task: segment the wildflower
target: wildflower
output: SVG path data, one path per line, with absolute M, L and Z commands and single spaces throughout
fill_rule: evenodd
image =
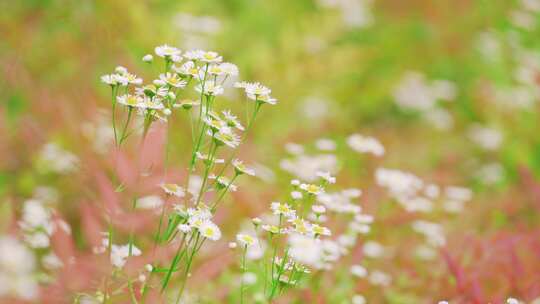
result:
M 239 73 L 238 68 L 235 64 L 229 63 L 226 62 L 219 65 L 220 69 L 222 70 L 224 74 L 231 76 L 237 76 Z
M 363 266 L 359 265 L 352 265 L 350 269 L 351 274 L 357 277 L 362 278 L 367 276 L 367 271 Z
M 199 67 L 195 65 L 196 64 L 192 61 L 187 61 L 180 66 L 172 65 L 172 70 L 184 77 L 198 77 L 199 73 Z
M 291 185 L 295 186 L 299 186 L 301 184 L 299 180 L 295 179 L 291 180 Z
M 300 188 L 310 194 L 314 195 L 318 195 L 324 192 L 323 188 L 319 186 L 312 184 L 302 184 L 301 183 Z
M 336 148 L 336 143 L 333 141 L 329 139 L 322 138 L 317 140 L 315 146 L 316 144 L 317 149 L 321 150 L 322 151 L 334 151 Z
M 237 243 L 235 242 L 230 242 L 229 241 L 228 246 L 230 249 L 235 249 L 237 247 Z
M 201 50 L 190 50 L 192 51 L 188 51 L 183 54 L 184 58 L 195 61 L 201 59 L 205 52 Z
M 202 236 L 209 239 L 213 241 L 218 241 L 221 237 L 221 232 L 218 226 L 213 223 L 210 221 L 206 221 L 202 223 L 198 229 Z
M 128 83 L 128 79 L 122 76 L 122 75 L 115 74 L 111 74 L 109 75 L 104 75 L 101 77 L 101 81 L 111 86 L 118 86 L 116 85 L 126 86 Z
M 327 182 L 331 184 L 334 184 L 336 182 L 336 178 L 332 176 L 331 176 L 330 172 L 326 172 L 320 171 L 316 173 L 317 176 L 321 178 Z
M 305 234 L 309 234 L 311 231 L 311 227 L 310 223 L 300 218 L 296 218 L 291 221 L 293 223 L 294 227 L 294 229 L 297 233 L 305 235 Z
M 201 54 L 199 59 L 204 62 L 211 63 L 218 63 L 222 61 L 222 57 L 217 53 L 215 52 L 209 51 Z
M 372 215 L 364 214 L 357 214 L 356 216 L 355 214 L 354 220 L 355 222 L 364 224 L 368 224 L 373 222 L 373 217 Z
M 224 144 L 230 147 L 231 148 L 236 148 L 240 143 L 240 138 L 236 135 L 233 133 L 217 132 L 214 136 L 214 138 L 218 144 Z
M 244 128 L 238 120 L 236 116 L 234 115 L 229 111 L 223 111 L 222 113 L 225 121 L 229 127 L 233 127 L 239 129 L 237 130 L 243 131 L 244 129 Z
M 242 281 L 247 285 L 253 285 L 257 282 L 257 278 L 256 274 L 255 274 L 251 272 L 245 272 L 242 277 Z
M 247 94 L 251 94 L 256 96 L 265 95 L 269 95 L 271 92 L 271 90 L 263 85 L 257 82 L 255 83 L 247 83 L 244 87 L 245 91 Z
M 357 294 L 352 297 L 351 302 L 353 304 L 366 304 L 367 302 L 364 296 L 360 295 Z
M 224 90 L 222 86 L 217 84 L 212 81 L 208 81 L 210 82 L 205 82 L 203 86 L 203 84 L 198 84 L 195 88 L 196 91 L 205 95 L 210 96 L 217 96 L 223 94 Z
M 169 73 L 161 74 L 159 75 L 159 79 L 164 83 L 168 84 L 170 86 L 177 88 L 183 88 L 187 85 L 187 81 L 181 79 L 178 75 L 178 74 L 167 72 Z
M 139 96 L 127 94 L 119 96 L 117 96 L 117 102 L 124 105 L 131 107 L 136 107 L 140 108 L 144 107 L 143 104 L 143 100 L 144 99 Z
M 262 223 L 262 220 L 260 218 L 256 217 L 252 219 L 252 223 L 257 227 L 258 226 Z
M 216 187 L 219 191 L 220 190 L 228 187 L 230 192 L 231 191 L 233 192 L 237 190 L 237 187 L 231 183 L 231 179 L 230 181 L 227 177 L 221 176 L 218 177 L 214 175 L 210 175 L 209 178 L 211 179 L 215 179 L 216 181 Z
M 227 124 L 218 118 L 220 117 L 212 117 L 209 115 L 202 119 L 205 124 L 209 127 L 213 134 L 214 133 L 220 131 L 227 133 L 230 129 L 225 125 Z
M 237 236 L 236 237 L 238 242 L 245 246 L 250 246 L 254 244 L 256 240 L 255 238 L 249 235 L 245 234 L 237 234 Z
M 160 110 L 164 108 L 163 104 L 161 103 L 159 99 L 155 99 L 145 98 L 142 105 L 141 104 L 141 108 L 155 110 Z
M 271 209 L 274 215 L 282 215 L 289 218 L 294 217 L 296 211 L 289 206 L 288 204 L 284 204 L 279 202 L 272 202 L 271 205 Z
M 314 205 L 312 206 L 312 210 L 315 214 L 319 215 L 322 214 L 326 212 L 326 208 L 322 205 Z
M 209 155 L 198 152 L 196 152 L 196 156 L 197 158 L 202 160 L 205 164 L 210 164 L 211 162 Z M 224 159 L 214 158 L 213 161 L 213 163 L 224 163 Z
M 158 208 L 163 205 L 163 203 L 162 199 L 158 196 L 154 195 L 149 195 L 151 196 L 146 196 L 138 199 L 136 203 L 136 207 L 140 209 L 153 209 Z
M 127 83 L 131 84 L 140 85 L 142 84 L 142 78 L 140 78 L 133 74 L 129 73 L 126 70 L 126 72 L 122 74 L 122 78 L 123 76 L 127 82 Z
M 153 60 L 153 56 L 150 54 L 146 54 L 148 55 L 143 56 L 142 61 L 144 62 L 151 63 Z
M 297 191 L 293 191 L 291 192 L 291 196 L 294 200 L 298 200 L 302 199 L 303 196 L 301 192 Z
M 207 69 L 208 74 L 218 76 L 224 74 L 224 72 L 221 68 L 220 65 L 213 64 L 208 67 L 208 71 Z
M 146 263 L 145 268 L 148 272 L 152 272 L 153 270 L 153 266 L 151 264 L 147 264 Z
M 262 225 L 261 228 L 266 231 L 270 232 L 272 234 L 279 234 L 281 232 L 279 228 L 280 227 L 278 227 L 274 225 Z
M 273 98 L 269 95 L 253 95 L 249 94 L 248 97 L 249 98 L 255 100 L 259 102 L 265 103 L 273 105 L 277 104 L 277 99 Z
M 155 54 L 159 56 L 168 59 L 176 58 L 181 55 L 181 51 L 178 49 L 165 44 L 166 45 L 162 45 L 155 48 Z M 175 61 L 177 60 L 172 60 Z
M 392 278 L 387 274 L 379 270 L 376 270 L 370 273 L 372 274 L 369 277 L 369 282 L 374 285 L 387 286 L 391 283 Z
M 242 161 L 236 159 L 232 161 L 233 166 L 237 175 L 247 174 L 248 175 L 253 176 L 255 175 L 255 171 L 252 169 L 245 166 Z
M 111 264 L 118 268 L 122 268 L 125 264 L 129 256 L 137 256 L 141 255 L 141 251 L 135 245 L 131 245 L 131 249 L 129 245 L 118 245 L 112 244 L 111 247 L 111 251 L 110 258 Z
M 180 224 L 177 229 L 181 232 L 183 233 L 187 233 L 191 232 L 192 227 L 190 225 L 186 224 Z
M 184 197 L 185 195 L 185 191 L 183 188 L 176 184 L 168 183 L 164 183 L 159 186 L 165 191 L 165 193 L 169 195 L 173 195 L 179 197 Z
M 317 224 L 312 224 L 311 228 L 312 232 L 316 238 L 318 235 L 329 236 L 331 235 L 331 231 L 327 228 L 319 225 Z
M 347 138 L 347 144 L 355 151 L 361 153 L 370 153 L 376 156 L 380 156 L 384 155 L 385 151 L 384 146 L 376 139 L 372 137 L 366 137 L 359 134 L 353 134 Z

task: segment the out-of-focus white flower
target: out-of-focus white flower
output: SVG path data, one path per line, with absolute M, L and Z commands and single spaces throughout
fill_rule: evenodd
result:
M 367 257 L 374 258 L 382 257 L 383 256 L 385 252 L 385 248 L 380 244 L 374 241 L 367 241 L 363 246 L 363 252 Z
M 368 137 L 357 134 L 353 134 L 347 138 L 347 143 L 351 149 L 357 152 L 362 153 L 370 153 L 376 156 L 380 156 L 384 155 L 385 151 L 384 146 L 376 139 L 372 137 Z
M 330 172 L 331 175 L 337 171 L 337 159 L 335 155 L 331 154 L 320 154 L 311 156 L 307 155 L 299 155 L 293 158 L 287 159 L 283 159 L 280 163 L 280 168 L 307 182 L 313 182 L 318 179 L 317 172 Z
M 285 144 L 285 150 L 289 153 L 295 155 L 303 154 L 304 153 L 304 149 L 303 146 L 295 143 L 289 143 Z
M 15 238 L 8 236 L 0 236 L 0 297 L 11 296 L 25 300 L 34 300 L 38 295 L 38 285 L 34 275 L 35 261 L 33 253 Z
M 446 241 L 443 229 L 441 225 L 434 223 L 422 220 L 418 220 L 413 222 L 412 226 L 415 231 L 422 234 L 426 237 L 428 243 L 435 247 L 439 247 L 445 245 Z
M 365 297 L 361 295 L 357 294 L 358 295 L 354 295 L 351 300 L 352 304 L 365 304 L 367 303 Z
M 384 272 L 379 270 L 373 270 L 369 276 L 369 282 L 374 285 L 386 286 L 390 285 L 390 284 L 392 280 L 391 276 Z
M 49 169 L 54 172 L 62 174 L 66 174 L 74 172 L 78 167 L 79 161 L 78 157 L 74 154 L 61 148 L 57 145 L 53 143 L 47 143 L 42 149 L 40 153 L 40 159 L 45 167 L 45 168 Z
M 320 171 L 316 173 L 317 177 L 323 178 L 322 179 L 330 184 L 334 184 L 336 182 L 336 178 L 329 173 L 331 172 L 324 171 Z
M 495 129 L 475 124 L 470 127 L 468 131 L 468 135 L 470 139 L 480 147 L 486 150 L 493 151 L 498 150 L 501 145 L 503 140 L 503 136 L 501 132 Z
M 368 273 L 367 270 L 363 266 L 359 265 L 352 265 L 350 268 L 350 270 L 351 274 L 357 277 L 362 278 L 366 277 Z
M 255 273 L 249 272 L 247 272 L 242 275 L 242 277 L 243 283 L 247 285 L 254 285 L 257 281 L 257 277 Z
M 336 144 L 333 140 L 322 138 L 320 139 L 318 139 L 315 144 L 317 148 L 318 149 L 322 151 L 334 151 L 336 148 Z
M 432 248 L 432 247 L 424 245 L 420 245 L 416 247 L 415 251 L 415 255 L 419 258 L 423 260 L 431 260 L 435 259 L 437 255 L 437 251 Z
M 181 198 L 185 196 L 185 190 L 180 186 L 176 184 L 172 183 L 164 183 L 160 185 L 160 186 L 166 194 L 171 195 L 173 195 Z
M 62 261 L 53 253 L 52 252 L 47 254 L 42 257 L 42 263 L 46 269 L 52 270 L 57 269 L 62 267 L 63 265 Z
M 129 244 L 123 245 L 119 245 L 111 244 L 111 251 L 110 258 L 111 264 L 118 268 L 122 268 L 126 263 L 129 256 L 139 256 L 142 254 L 141 250 L 134 245 L 127 245 Z
M 136 207 L 140 209 L 156 209 L 162 206 L 163 205 L 163 201 L 160 196 L 152 195 L 148 195 L 150 196 L 145 196 L 138 199 L 136 203 Z
M 303 198 L 303 194 L 299 191 L 292 191 L 291 193 L 291 197 L 295 200 L 299 200 Z
M 508 298 L 506 301 L 507 304 L 520 304 L 521 302 L 515 298 Z
M 316 214 L 322 214 L 326 212 L 326 209 L 324 205 L 313 205 L 312 207 L 312 211 Z
M 331 105 L 330 107 L 331 102 L 323 98 L 314 96 L 306 97 L 303 102 L 299 106 L 298 110 L 300 115 L 304 116 L 308 119 L 315 121 L 321 120 L 333 114 Z
M 504 169 L 502 165 L 498 163 L 491 163 L 484 165 L 478 170 L 477 175 L 478 179 L 482 182 L 487 185 L 492 185 L 497 183 L 503 179 L 504 171 Z

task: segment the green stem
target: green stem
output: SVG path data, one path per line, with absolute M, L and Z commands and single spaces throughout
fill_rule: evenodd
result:
M 240 303 L 243 304 L 244 294 L 244 276 L 246 268 L 246 259 L 247 247 L 247 243 L 244 247 L 242 259 L 242 272 L 240 290 Z

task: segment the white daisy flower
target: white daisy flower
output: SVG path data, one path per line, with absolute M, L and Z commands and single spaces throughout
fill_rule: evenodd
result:
M 202 54 L 200 58 L 201 61 L 209 63 L 218 63 L 222 61 L 222 56 L 220 56 L 217 52 L 207 51 Z
M 184 63 L 179 67 L 175 65 L 172 66 L 172 70 L 179 74 L 183 75 L 184 76 L 198 77 L 199 75 L 199 67 L 197 67 L 193 61 L 188 61 Z
M 205 221 L 198 227 L 199 231 L 203 237 L 207 238 L 213 241 L 218 241 L 221 237 L 221 232 L 218 226 L 213 223 L 213 222 L 209 221 Z
M 181 52 L 180 50 L 175 47 L 170 46 L 165 44 L 166 45 L 162 45 L 155 48 L 155 52 L 156 54 L 157 55 L 164 58 L 170 58 L 178 56 L 180 56 Z
M 329 236 L 331 235 L 331 231 L 327 228 L 319 225 L 317 224 L 312 224 L 311 227 L 312 232 L 314 235 L 315 236 L 323 235 L 324 236 Z
M 236 173 L 237 175 L 246 174 L 251 176 L 255 176 L 255 171 L 252 169 L 245 166 L 242 161 L 238 160 L 239 159 L 234 159 L 232 162 L 233 165 Z
M 142 97 L 134 95 L 128 94 L 124 94 L 126 95 L 117 96 L 117 102 L 124 105 L 131 107 L 143 108 L 144 106 L 144 100 Z
M 324 193 L 324 189 L 321 187 L 317 185 L 311 184 L 304 184 L 304 183 L 300 185 L 300 189 L 304 190 L 305 191 L 310 194 L 314 195 L 318 195 Z
M 214 139 L 220 144 L 224 144 L 230 147 L 231 148 L 236 148 L 240 143 L 240 139 L 235 133 L 221 132 L 221 131 L 214 134 Z
M 217 84 L 214 81 L 204 82 L 204 92 L 203 90 L 203 86 L 202 84 L 198 84 L 195 88 L 196 92 L 202 93 L 209 96 L 217 96 L 223 94 L 224 90 L 222 86 Z
M 242 131 L 244 131 L 244 128 L 239 121 L 236 116 L 232 114 L 229 110 L 222 112 L 224 119 L 228 126 L 237 128 L 238 129 Z
M 238 242 L 244 246 L 249 246 L 253 245 L 256 241 L 256 240 L 257 239 L 252 236 L 245 234 L 237 234 L 236 238 Z
M 272 202 L 270 207 L 274 215 L 282 215 L 289 218 L 295 216 L 296 210 L 292 209 L 290 205 L 278 202 Z
M 187 85 L 187 81 L 181 79 L 178 75 L 178 74 L 167 72 L 169 73 L 161 74 L 159 76 L 160 80 L 165 83 L 173 87 L 179 88 L 183 88 Z
M 230 63 L 225 62 L 227 63 L 223 63 L 219 66 L 223 73 L 230 76 L 237 76 L 239 73 L 238 67 L 234 64 Z
M 199 60 L 202 58 L 205 52 L 201 50 L 190 50 L 192 51 L 188 51 L 183 54 L 184 58 L 194 61 Z

